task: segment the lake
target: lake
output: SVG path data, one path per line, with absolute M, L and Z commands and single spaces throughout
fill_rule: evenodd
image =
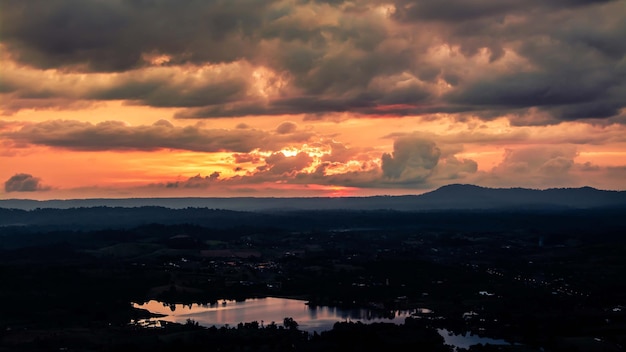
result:
M 368 309 L 342 309 L 333 307 L 319 306 L 315 307 L 306 305 L 306 301 L 301 300 L 271 297 L 266 298 L 247 299 L 243 301 L 221 300 L 217 303 L 208 305 L 196 304 L 189 305 L 177 304 L 165 304 L 161 302 L 152 300 L 143 304 L 133 303 L 134 308 L 146 309 L 152 313 L 164 315 L 163 317 L 139 321 L 144 325 L 156 324 L 160 320 L 179 323 L 185 323 L 190 319 L 205 327 L 215 326 L 219 327 L 227 325 L 232 327 L 240 323 L 256 321 L 265 325 L 274 322 L 281 326 L 285 317 L 291 317 L 299 324 L 298 329 L 310 332 L 331 330 L 335 322 L 342 321 L 360 321 L 364 323 L 380 322 L 403 323 L 405 318 L 411 315 L 411 311 L 396 311 L 390 312 L 390 316 L 384 317 L 375 311 Z
M 189 318 L 202 326 L 209 327 L 214 326 L 218 327 L 225 326 L 235 327 L 237 324 L 255 321 L 267 325 L 273 322 L 282 326 L 283 319 L 290 316 L 299 324 L 298 329 L 312 333 L 330 330 L 337 321 L 360 321 L 364 323 L 383 322 L 401 324 L 413 313 L 417 315 L 432 314 L 432 310 L 425 308 L 420 308 L 409 311 L 392 311 L 388 317 L 381 316 L 380 312 L 369 309 L 345 309 L 323 306 L 308 306 L 304 300 L 269 297 L 265 298 L 247 299 L 243 301 L 223 300 L 213 304 L 168 304 L 153 300 L 143 304 L 133 303 L 134 308 L 146 309 L 152 313 L 163 315 L 163 317 L 141 320 L 137 323 L 146 326 L 160 326 L 159 321 L 164 321 L 185 324 Z M 468 348 L 472 345 L 481 344 L 506 345 L 511 343 L 504 340 L 481 337 L 470 333 L 460 334 L 455 334 L 445 329 L 437 329 L 438 333 L 444 338 L 446 344 L 459 348 Z

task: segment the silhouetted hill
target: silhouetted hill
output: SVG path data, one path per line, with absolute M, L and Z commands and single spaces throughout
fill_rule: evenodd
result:
M 626 191 L 610 191 L 598 190 L 590 187 L 538 190 L 519 188 L 497 189 L 487 188 L 471 185 L 462 185 L 456 184 L 442 187 L 434 191 L 419 196 L 419 205 L 432 209 L 550 209 L 583 209 L 622 206 L 626 206 Z
M 416 196 L 389 196 L 326 198 L 155 198 L 55 200 L 44 201 L 24 200 L 0 200 L 0 208 L 31 210 L 38 208 L 54 208 L 63 209 L 106 206 L 111 207 L 135 207 L 156 206 L 175 209 L 182 209 L 190 207 L 244 211 L 332 210 L 344 209 L 351 210 L 371 210 L 386 209 L 404 211 L 435 210 L 524 209 L 583 209 L 609 207 L 626 207 L 626 191 L 610 191 L 598 190 L 590 187 L 537 190 L 519 188 L 495 189 L 476 186 L 455 184 L 442 187 L 434 191 Z

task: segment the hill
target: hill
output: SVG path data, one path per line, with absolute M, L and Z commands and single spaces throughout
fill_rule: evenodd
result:
M 30 210 L 40 208 L 52 208 L 63 209 L 93 207 L 135 207 L 156 206 L 174 209 L 195 208 L 204 208 L 243 211 L 331 210 L 372 210 L 385 209 L 403 211 L 438 210 L 541 209 L 583 209 L 626 206 L 626 191 L 611 191 L 599 190 L 589 187 L 538 190 L 521 188 L 497 189 L 468 185 L 453 184 L 421 195 L 411 196 L 385 196 L 330 198 L 319 197 L 315 198 L 166 198 L 89 199 L 57 200 L 40 201 L 12 199 L 0 201 L 0 208 Z

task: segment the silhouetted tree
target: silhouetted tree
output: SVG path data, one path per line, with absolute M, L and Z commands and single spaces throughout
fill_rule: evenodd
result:
M 299 324 L 291 317 L 286 317 L 285 319 L 284 317 L 283 325 L 286 329 L 295 330 L 296 330 Z

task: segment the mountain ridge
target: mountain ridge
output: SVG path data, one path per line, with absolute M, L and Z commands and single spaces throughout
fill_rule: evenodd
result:
M 626 191 L 599 190 L 591 187 L 538 189 L 518 188 L 490 188 L 466 184 L 450 184 L 420 195 L 353 197 L 320 197 L 298 198 L 252 197 L 216 198 L 208 197 L 166 198 L 103 198 L 56 200 L 39 201 L 35 200 L 15 199 L 0 200 L 0 208 L 11 209 L 31 210 L 39 208 L 50 208 L 63 209 L 93 207 L 137 207 L 156 206 L 174 209 L 195 208 L 205 208 L 246 211 L 331 210 L 373 210 L 384 209 L 406 211 L 434 210 L 529 209 L 553 209 L 557 208 L 570 209 L 580 209 L 604 207 L 626 206 Z

